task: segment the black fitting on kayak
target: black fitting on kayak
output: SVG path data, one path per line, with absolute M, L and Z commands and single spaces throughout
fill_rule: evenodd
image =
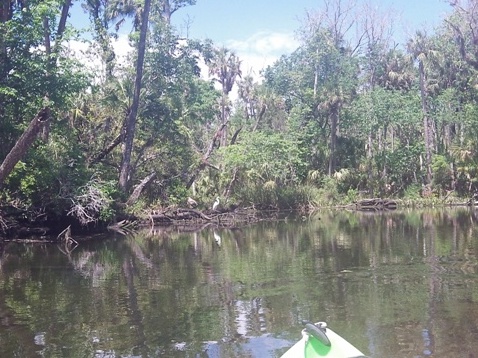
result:
M 323 344 L 326 346 L 331 346 L 331 343 L 329 339 L 326 334 L 326 325 L 323 326 L 319 324 L 315 324 L 309 321 L 303 319 L 302 324 L 306 326 L 305 327 L 306 332 L 317 339 Z

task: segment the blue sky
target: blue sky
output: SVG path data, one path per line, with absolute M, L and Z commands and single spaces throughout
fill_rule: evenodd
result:
M 323 4 L 323 0 L 198 0 L 196 5 L 183 8 L 177 11 L 172 17 L 172 21 L 183 36 L 202 39 L 211 38 L 217 46 L 224 46 L 233 50 L 243 59 L 243 73 L 252 69 L 257 76 L 258 70 L 270 64 L 282 54 L 291 53 L 297 46 L 296 31 L 301 27 L 307 11 L 318 11 Z M 370 3 L 384 12 L 389 8 L 395 20 L 394 25 L 394 38 L 398 42 L 402 43 L 418 29 L 426 29 L 430 33 L 451 9 L 445 0 L 356 0 L 359 7 L 365 3 Z
M 296 37 L 296 33 L 305 19 L 306 11 L 313 12 L 320 10 L 323 5 L 323 0 L 197 0 L 197 4 L 180 9 L 172 16 L 172 23 L 182 35 L 197 39 L 210 38 L 218 46 L 224 46 L 236 52 L 243 62 L 242 69 L 243 73 L 250 73 L 257 77 L 261 69 L 273 63 L 280 55 L 290 53 L 296 49 L 299 43 Z M 393 25 L 394 31 L 394 39 L 401 44 L 418 29 L 427 29 L 430 33 L 436 25 L 440 23 L 446 13 L 452 9 L 445 0 L 355 0 L 359 8 L 368 2 L 384 13 L 391 9 L 391 14 L 395 20 Z M 72 15 L 70 22 L 76 26 L 84 26 L 88 18 L 76 3 L 73 8 Z M 126 36 L 129 29 L 123 29 L 124 33 L 120 37 L 115 46 L 119 52 L 126 52 L 128 48 Z
M 259 31 L 292 32 L 300 27 L 301 21 L 304 17 L 306 10 L 316 10 L 321 8 L 323 1 L 319 0 L 197 0 L 197 4 L 180 9 L 173 17 L 173 22 L 180 27 L 189 18 L 192 22 L 190 26 L 190 35 L 201 38 L 208 37 L 218 42 L 226 42 L 232 39 L 236 40 L 249 38 Z M 368 2 L 378 6 L 383 9 L 392 8 L 395 15 L 401 17 L 400 21 L 407 26 L 423 27 L 424 24 L 436 24 L 451 7 L 447 4 L 446 0 L 356 0 L 358 6 Z

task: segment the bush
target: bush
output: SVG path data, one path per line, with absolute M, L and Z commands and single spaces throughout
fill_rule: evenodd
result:
M 442 190 L 446 190 L 451 187 L 451 184 L 453 180 L 453 173 L 450 167 L 450 165 L 445 156 L 441 155 L 434 155 L 432 164 L 433 176 L 433 184 Z
M 323 178 L 321 187 L 318 192 L 317 202 L 319 205 L 317 206 L 328 206 L 337 204 L 340 200 L 340 195 L 338 189 L 338 185 L 337 181 L 333 178 L 328 176 Z
M 107 221 L 113 217 L 115 213 L 112 207 L 113 200 L 112 195 L 115 191 L 116 186 L 114 182 L 104 182 L 96 178 L 92 178 L 87 184 L 79 188 L 77 195 L 71 199 L 73 203 L 68 214 L 76 218 L 83 226 L 93 222 L 102 221 Z
M 255 208 L 263 210 L 271 209 L 280 210 L 303 210 L 311 206 L 315 206 L 314 203 L 317 196 L 317 189 L 310 186 L 289 186 L 279 187 L 268 182 L 265 184 L 252 187 L 244 187 L 237 192 L 236 196 L 242 200 L 242 205 L 244 206 L 253 205 Z
M 417 184 L 412 184 L 405 189 L 404 194 L 404 199 L 409 199 L 416 200 L 421 198 L 421 189 L 422 191 L 421 185 Z

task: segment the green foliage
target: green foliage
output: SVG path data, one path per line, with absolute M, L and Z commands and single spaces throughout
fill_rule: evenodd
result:
M 177 180 L 173 180 L 168 186 L 167 191 L 166 197 L 167 195 L 168 200 L 166 204 L 172 205 L 176 205 L 183 204 L 188 196 L 188 190 L 185 185 L 182 181 L 175 179 Z
M 50 141 L 45 144 L 40 142 L 29 151 L 23 161 L 19 162 L 4 183 L 3 192 L 3 197 L 6 202 L 16 201 L 16 206 L 20 206 L 28 210 L 29 207 L 45 210 L 59 214 L 68 209 L 71 203 L 70 198 L 73 192 L 87 181 L 90 175 L 84 166 L 84 159 L 78 148 L 74 146 L 66 132 L 59 134 L 57 127 L 55 132 L 50 134 Z
M 6 186 L 2 192 L 2 201 L 7 202 L 17 201 L 21 203 L 27 207 L 32 204 L 31 196 L 36 189 L 36 179 L 34 175 L 28 170 L 27 166 L 23 161 L 18 162 L 13 171 L 7 179 L 4 186 Z M 15 192 L 13 188 L 18 188 Z
M 357 189 L 349 189 L 347 192 L 345 199 L 346 202 L 351 203 L 357 201 L 358 197 L 359 199 L 359 194 Z
M 422 189 L 421 185 L 417 184 L 414 184 L 410 185 L 406 188 L 403 196 L 405 200 L 406 199 L 417 200 L 421 198 L 421 193 Z
M 148 211 L 148 208 L 155 207 L 154 203 L 148 202 L 142 198 L 141 198 L 131 205 L 129 205 L 125 208 L 125 212 L 128 214 L 133 215 L 139 217 L 144 216 L 144 212 Z
M 277 186 L 267 182 L 265 185 L 249 186 L 242 186 L 236 190 L 235 195 L 239 199 L 241 204 L 245 206 L 252 206 L 257 209 L 266 210 L 296 210 L 300 211 L 305 210 L 314 205 L 317 195 L 317 189 L 310 186 Z
M 284 187 L 281 193 L 278 197 L 279 206 L 296 210 L 306 210 L 312 207 L 314 207 L 316 202 L 317 202 L 318 192 L 317 188 L 313 186 L 303 185 L 296 187 Z
M 442 155 L 435 155 L 433 158 L 432 167 L 434 175 L 433 176 L 433 185 L 441 189 L 441 190 L 445 190 L 449 189 L 449 186 L 453 179 L 453 173 L 450 167 L 450 164 L 446 157 Z
M 455 190 L 458 195 L 467 196 L 478 189 L 478 90 L 475 36 L 473 32 L 473 9 L 459 9 L 430 36 L 415 36 L 406 53 L 379 36 L 363 38 L 363 46 L 354 48 L 334 21 L 347 21 L 325 13 L 322 22 L 309 18 L 296 51 L 281 58 L 263 71 L 263 84 L 255 83 L 253 76 L 244 76 L 237 82 L 239 99 L 233 109 L 228 95 L 241 73 L 240 60 L 229 48 L 218 49 L 211 41 L 183 40 L 170 24 L 167 11 L 158 4 L 153 5 L 131 161 L 131 188 L 154 171 L 158 177 L 149 183 L 140 199 L 130 210 L 138 214 L 151 205 L 182 205 L 191 193 L 185 188 L 196 169 L 201 169 L 195 183 L 198 201 L 209 205 L 213 197 L 226 194 L 232 202 L 264 208 L 298 208 L 355 201 L 363 190 L 374 195 L 420 199 L 423 183 L 427 181 L 423 113 L 430 119 L 436 141 L 432 147 L 433 188 L 426 188 L 431 192 Z M 140 7 L 132 2 L 123 4 L 94 2 L 86 4 L 93 27 L 91 57 L 103 63 L 90 74 L 65 45 L 74 35 L 73 29 L 67 29 L 60 40 L 56 38 L 61 2 L 33 0 L 29 2 L 11 2 L 11 14 L 0 25 L 0 54 L 5 60 L 0 61 L 0 157 L 4 158 L 41 107 L 48 103 L 53 113 L 47 142 L 37 141 L 7 179 L 0 194 L 2 201 L 26 209 L 39 208 L 60 214 L 71 209 L 71 200 L 84 209 L 97 198 L 101 205 L 85 215 L 93 220 L 108 220 L 114 214 L 112 202 L 120 199 L 114 184 L 121 166 L 124 122 L 130 112 L 133 95 L 136 52 L 118 64 L 109 33 L 111 25 L 120 25 L 122 16 L 132 16 L 135 31 L 139 24 Z M 234 146 L 222 140 L 207 159 L 216 130 L 227 118 L 229 135 L 239 130 Z M 425 98 L 420 98 L 419 75 L 411 57 L 420 60 L 427 78 Z M 201 79 L 201 60 L 207 64 L 213 81 Z M 195 4 L 194 0 L 173 1 L 174 8 Z M 137 30 L 130 38 L 132 44 L 139 39 Z M 464 47 L 460 48 L 455 40 L 462 36 Z M 48 33 L 51 53 L 47 52 Z
M 249 183 L 253 186 L 259 186 L 267 182 L 271 181 L 278 185 L 291 185 L 299 183 L 303 172 L 304 164 L 300 157 L 301 152 L 296 142 L 285 137 L 279 133 L 273 133 L 269 134 L 261 132 L 245 133 L 237 144 L 221 148 L 220 152 L 222 164 L 224 163 L 225 171 L 229 177 L 232 177 L 234 171 L 239 171 L 240 183 L 246 184 Z
M 329 177 L 324 177 L 322 181 L 321 186 L 318 193 L 317 202 L 316 200 L 317 206 L 329 206 L 338 204 L 340 201 L 340 195 L 338 190 L 337 183 L 336 179 Z
M 42 135 L 49 138 L 47 143 L 35 143 L 17 165 L 4 184 L 2 190 L 2 201 L 26 210 L 46 212 L 46 217 L 63 212 L 67 207 L 68 195 L 83 183 L 83 161 L 76 145 L 74 134 L 64 119 L 65 113 L 70 107 L 72 99 L 85 89 L 88 83 L 83 68 L 62 45 L 60 38 L 49 38 L 51 48 L 47 48 L 46 36 L 57 33 L 60 6 L 62 2 L 54 0 L 44 2 L 35 0 L 27 3 L 13 3 L 8 8 L 12 11 L 7 21 L 0 23 L 0 31 L 2 35 L 0 42 L 1 59 L 0 67 L 0 160 L 3 160 L 37 112 L 47 104 L 50 108 L 52 113 L 49 126 Z M 66 31 L 61 34 L 63 42 L 69 40 L 72 32 Z

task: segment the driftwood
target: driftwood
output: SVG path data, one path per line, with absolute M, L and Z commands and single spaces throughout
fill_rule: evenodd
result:
M 15 166 L 22 158 L 31 146 L 42 129 L 48 122 L 50 117 L 50 111 L 49 107 L 43 107 L 33 119 L 25 131 L 5 158 L 3 162 L 0 166 L 0 186 L 11 172 Z
M 375 198 L 370 199 L 364 199 L 354 203 L 348 206 L 350 208 L 361 211 L 378 211 L 393 210 L 397 209 L 397 205 L 396 201 L 389 199 Z
M 175 221 L 186 220 L 194 220 L 201 219 L 207 221 L 211 221 L 212 219 L 211 217 L 206 215 L 200 211 L 194 209 L 178 208 L 173 210 L 168 209 L 162 212 L 154 212 L 150 214 L 148 218 L 152 225 L 157 223 L 161 224 L 171 224 Z

